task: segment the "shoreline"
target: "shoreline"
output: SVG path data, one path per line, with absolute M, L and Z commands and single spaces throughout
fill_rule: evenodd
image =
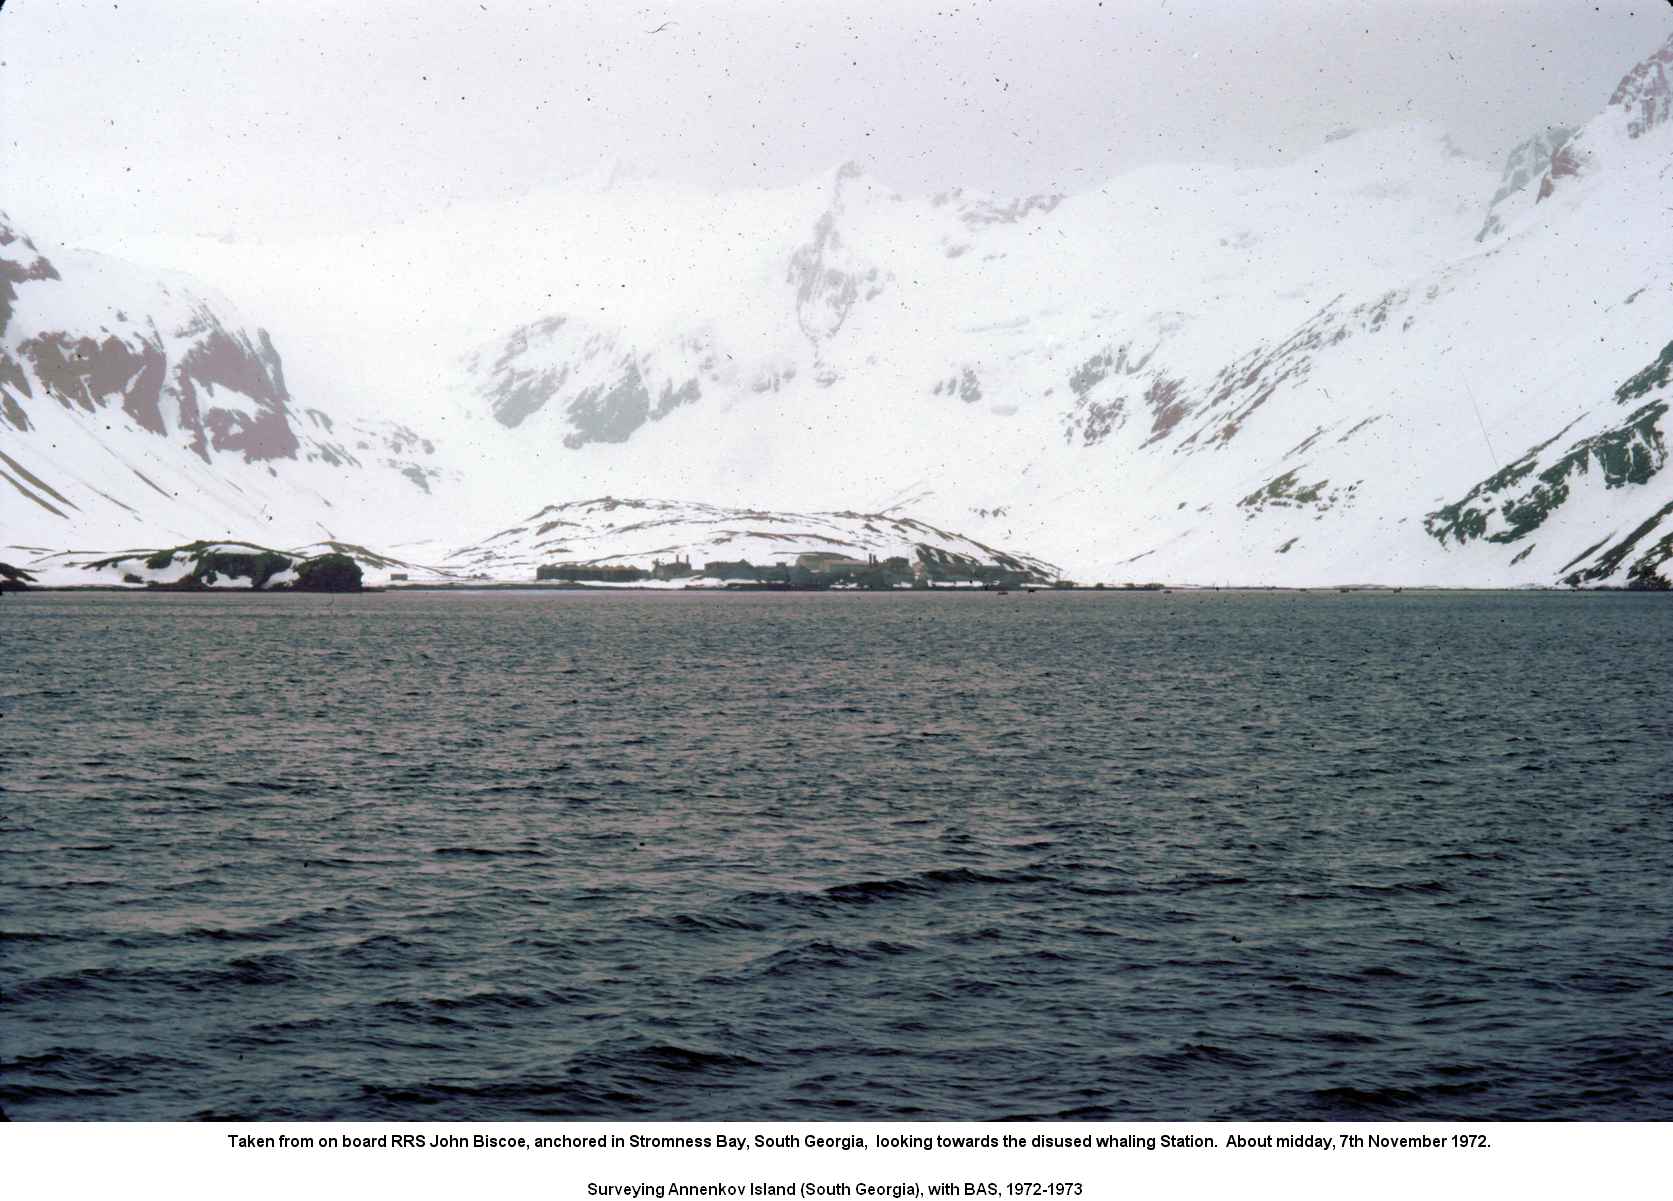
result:
M 0 593 L 110 593 L 183 596 L 227 595 L 316 596 L 346 596 L 370 594 L 514 591 L 569 594 L 706 595 L 819 594 L 852 595 L 1027 595 L 1040 594 L 1151 595 L 1236 593 L 1241 594 L 1368 594 L 1393 596 L 1408 593 L 1431 595 L 1491 594 L 1496 593 L 1576 595 L 1605 593 L 1666 594 L 1669 590 L 1610 586 L 1578 588 L 1537 585 L 1301 585 L 1166 585 L 1160 588 L 1075 586 L 998 589 L 978 587 L 901 588 L 889 589 L 760 587 L 645 588 L 628 585 L 585 585 L 512 582 L 478 582 L 474 583 L 406 583 L 370 586 L 350 591 L 255 589 L 243 587 L 189 589 L 100 584 L 30 585 L 26 587 L 0 589 Z

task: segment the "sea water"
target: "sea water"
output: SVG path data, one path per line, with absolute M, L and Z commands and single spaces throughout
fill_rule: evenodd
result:
M 1651 595 L 1404 593 L 698 594 L 419 592 L 356 595 L 12 594 L 0 620 L 0 1107 L 14 1119 L 1171 1119 L 1664 1118 L 1673 1108 L 1673 603 Z

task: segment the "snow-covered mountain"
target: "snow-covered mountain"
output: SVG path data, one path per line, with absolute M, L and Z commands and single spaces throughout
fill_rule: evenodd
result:
M 60 552 L 35 555 L 27 572 L 34 581 L 52 586 L 239 588 L 293 587 L 303 564 L 329 555 L 351 558 L 371 585 L 453 585 L 491 581 L 532 581 L 546 567 L 554 581 L 688 587 L 719 586 L 755 578 L 778 579 L 791 568 L 853 574 L 876 564 L 899 564 L 882 586 L 950 586 L 985 583 L 1047 584 L 1061 581 L 1056 565 L 994 548 L 917 520 L 892 514 L 768 512 L 661 500 L 603 497 L 544 506 L 518 525 L 495 532 L 479 542 L 438 553 L 430 563 L 394 558 L 363 546 L 333 541 L 282 550 L 245 542 L 200 541 L 183 546 L 131 548 L 118 552 Z M 608 574 L 626 568 L 645 568 L 645 580 L 621 581 Z
M 247 289 L 311 381 L 347 380 L 332 402 L 291 401 L 271 341 L 237 332 L 221 305 L 187 300 L 183 284 L 141 303 L 102 282 L 116 267 L 54 252 L 49 263 L 16 238 L 2 249 L 18 309 L 4 329 L 5 397 L 31 424 L 0 426 L 7 455 L 91 516 L 55 527 L 48 510 L 4 511 L 5 543 L 107 545 L 165 521 L 168 537 L 253 537 L 276 507 L 291 515 L 290 543 L 347 537 L 411 560 L 523 578 L 552 548 L 529 530 L 576 515 L 506 520 L 585 497 L 678 496 L 671 504 L 681 530 L 635 531 L 592 510 L 563 553 L 603 562 L 706 544 L 703 523 L 756 515 L 755 532 L 787 522 L 818 549 L 808 513 L 918 523 L 941 539 L 1052 564 L 1074 579 L 1244 583 L 1627 584 L 1673 577 L 1673 477 L 1663 469 L 1673 294 L 1673 40 L 1628 74 L 1592 121 L 1537 131 L 1499 163 L 1475 162 L 1427 127 L 1337 131 L 1280 166 L 1245 170 L 1204 163 L 1151 166 L 1068 194 L 903 196 L 852 163 L 797 188 L 691 196 L 617 171 L 487 210 L 442 212 L 393 228 L 282 248 L 204 242 L 181 253 L 200 272 Z M 89 403 L 41 402 L 58 363 L 39 350 L 52 332 L 164 354 L 172 387 L 156 420 L 111 350 Z M 116 521 L 91 489 L 113 454 L 123 466 L 190 481 L 192 502 L 158 507 L 138 483 L 108 497 L 134 515 Z M 86 305 L 53 317 L 34 298 L 73 283 Z M 243 375 L 213 364 L 222 341 L 242 349 Z M 7 477 L 62 514 L 66 506 L 15 471 Z M 46 413 L 77 438 L 40 437 Z
M 9 494 L 2 510 L 6 542 L 53 549 L 98 542 L 229 531 L 327 535 L 335 524 L 363 528 L 373 501 L 406 493 L 428 496 L 446 477 L 432 442 L 397 421 L 340 419 L 324 408 L 300 405 L 291 397 L 279 353 L 265 330 L 244 328 L 231 305 L 188 277 L 146 270 L 105 256 L 65 250 L 48 254 L 0 213 L 0 470 Z
M 518 524 L 444 556 L 446 568 L 462 575 L 529 579 L 543 566 L 567 564 L 610 567 L 684 563 L 699 577 L 710 562 L 749 564 L 759 568 L 788 567 L 800 560 L 830 558 L 856 562 L 897 558 L 937 579 L 976 579 L 983 568 L 1007 572 L 1022 581 L 1050 582 L 1062 575 L 1055 565 L 976 542 L 966 537 L 899 514 L 833 512 L 804 514 L 730 508 L 670 501 L 606 497 L 545 506 Z

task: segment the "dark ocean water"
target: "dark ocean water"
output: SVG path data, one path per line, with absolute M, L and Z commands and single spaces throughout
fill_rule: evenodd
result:
M 1644 595 L 420 595 L 10 595 L 0 612 L 0 1104 L 12 1118 L 521 1119 L 1208 1119 L 1673 1118 L 1673 602 Z

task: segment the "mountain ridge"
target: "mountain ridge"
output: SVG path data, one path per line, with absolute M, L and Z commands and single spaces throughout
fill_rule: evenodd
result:
M 124 409 L 130 424 L 176 439 L 199 393 L 213 402 L 188 448 L 212 471 L 185 470 L 139 438 L 84 428 L 123 407 L 153 342 L 97 316 L 45 325 L 27 310 L 56 281 L 51 258 L 6 252 L 0 281 L 33 333 L 6 332 L 0 350 L 0 434 L 16 468 L 100 516 L 81 520 L 14 470 L 7 479 L 56 512 L 14 523 L 30 544 L 138 536 L 154 502 L 139 482 L 100 502 L 82 465 L 118 447 L 141 478 L 186 476 L 204 522 L 166 505 L 169 528 L 191 538 L 281 528 L 295 544 L 343 535 L 370 544 L 464 545 L 536 496 L 680 496 L 742 511 L 759 498 L 786 512 L 863 512 L 910 494 L 914 519 L 990 547 L 1018 547 L 1078 578 L 1120 580 L 1137 570 L 1174 581 L 1318 584 L 1373 577 L 1415 584 L 1600 584 L 1667 579 L 1663 411 L 1656 382 L 1632 411 L 1617 413 L 1613 390 L 1646 371 L 1673 332 L 1668 43 L 1630 71 L 1594 119 L 1522 142 L 1498 169 L 1465 158 L 1440 130 L 1338 130 L 1287 164 L 1243 171 L 1204 163 L 1149 166 L 1080 193 L 901 195 L 853 163 L 799 188 L 694 198 L 624 177 L 532 200 L 460 238 L 433 222 L 386 232 L 332 262 L 339 278 L 397 282 L 352 292 L 354 355 L 333 375 L 305 338 L 307 376 L 355 384 L 293 401 L 274 341 L 209 305 L 198 329 L 166 347 L 172 412 L 153 422 L 149 402 Z M 61 397 L 92 376 L 80 406 L 80 449 L 51 456 L 3 413 L 41 421 L 38 390 Z M 66 349 L 116 341 L 99 373 L 79 368 Z M 1535 537 L 1509 538 L 1531 503 L 1544 512 Z M 1569 464 L 1535 503 L 1520 482 L 1556 469 Z M 324 269 L 299 257 L 293 287 L 307 287 Z M 1616 472 L 1611 457 L 1630 442 L 1638 467 Z

